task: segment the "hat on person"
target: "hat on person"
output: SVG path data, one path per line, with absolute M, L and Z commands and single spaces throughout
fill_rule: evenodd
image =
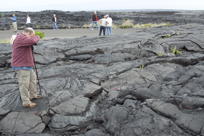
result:
M 30 27 L 28 27 L 24 29 L 23 32 L 28 33 L 35 33 L 34 29 Z
M 105 17 L 109 17 L 108 13 L 107 15 L 106 13 Z

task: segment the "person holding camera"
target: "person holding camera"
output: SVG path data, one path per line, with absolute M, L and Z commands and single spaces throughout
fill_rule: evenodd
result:
M 35 35 L 35 31 L 31 28 L 25 28 L 22 33 L 17 34 L 17 35 L 14 40 L 13 38 L 12 45 L 12 60 L 11 64 L 12 68 L 16 71 L 17 75 L 18 85 L 19 83 L 19 89 L 23 107 L 26 107 L 31 108 L 36 106 L 37 104 L 30 101 L 33 99 L 37 98 L 41 98 L 37 91 L 37 81 L 36 74 L 33 69 L 33 68 L 35 65 L 33 53 L 33 45 L 36 45 L 40 39 L 40 37 Z

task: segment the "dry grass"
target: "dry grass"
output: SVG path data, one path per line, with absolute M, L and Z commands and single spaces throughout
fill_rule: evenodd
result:
M 131 28 L 150 28 L 155 27 L 168 26 L 172 26 L 173 24 L 166 22 L 168 23 L 154 23 L 140 24 L 134 24 L 134 21 L 132 20 L 127 19 L 129 20 L 125 20 L 121 23 L 123 24 L 117 25 L 118 24 L 113 24 L 112 28 L 115 29 L 120 28 L 124 29 Z M 81 27 L 84 28 L 90 28 L 91 26 L 91 24 L 85 24 Z
M 90 28 L 91 26 L 91 24 L 85 24 L 81 27 L 84 28 Z
M 115 25 L 114 28 L 123 28 L 121 29 L 130 28 L 149 28 L 156 27 L 167 26 L 171 26 L 174 24 L 168 23 L 155 23 L 141 24 L 136 24 L 132 23 L 135 21 L 131 20 L 124 20 L 122 24 L 120 25 Z
M 134 27 L 133 20 L 125 20 L 122 24 L 117 27 L 121 28 L 133 28 Z
M 0 44 L 9 44 L 10 42 L 10 40 L 0 40 Z
M 167 26 L 171 26 L 174 24 L 168 23 L 158 23 L 160 24 L 153 23 L 149 23 L 147 24 L 138 24 L 134 25 L 134 28 L 149 28 L 156 27 Z

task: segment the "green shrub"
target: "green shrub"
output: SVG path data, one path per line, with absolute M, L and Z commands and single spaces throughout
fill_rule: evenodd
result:
M 165 34 L 167 35 L 162 35 L 161 38 L 164 39 L 165 38 L 169 38 L 173 36 L 170 34 Z
M 41 39 L 45 37 L 45 36 L 44 32 L 37 31 L 36 30 L 35 35 L 38 35 Z
M 157 53 L 157 57 L 158 55 L 160 57 L 165 55 L 162 53 Z
M 161 36 L 162 39 L 167 38 L 169 38 L 175 35 L 179 35 L 179 33 L 173 33 L 171 34 L 166 34 Z
M 176 50 L 176 45 L 175 47 L 171 49 L 171 52 L 176 55 L 179 55 L 183 53 L 177 49 Z
M 134 27 L 131 25 L 120 25 L 119 28 L 123 29 L 132 28 Z
M 139 69 L 142 70 L 144 69 L 144 64 L 143 64 L 139 66 Z

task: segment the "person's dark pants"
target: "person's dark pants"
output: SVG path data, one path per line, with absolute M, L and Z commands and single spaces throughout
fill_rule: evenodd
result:
M 105 33 L 106 27 L 102 26 L 100 26 L 99 35 L 100 37 L 102 32 L 103 32 L 104 37 L 105 35 Z

